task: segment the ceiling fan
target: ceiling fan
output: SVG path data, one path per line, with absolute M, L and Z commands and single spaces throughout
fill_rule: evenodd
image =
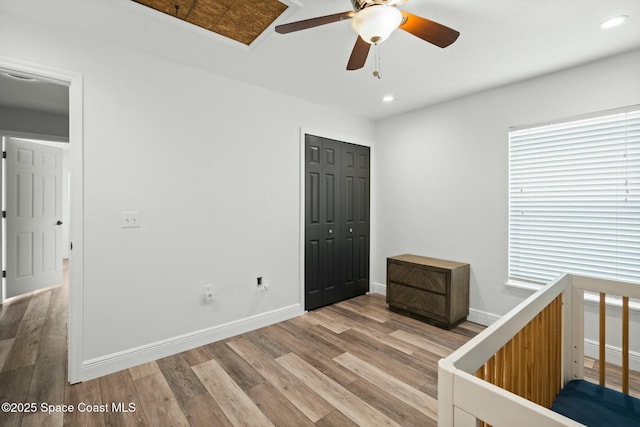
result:
M 442 48 L 449 46 L 459 37 L 459 32 L 446 26 L 419 16 L 397 9 L 397 6 L 408 0 L 350 0 L 354 10 L 279 25 L 275 27 L 276 32 L 283 34 L 302 30 L 344 20 L 352 19 L 352 27 L 358 36 L 347 65 L 347 70 L 356 70 L 364 67 L 371 45 L 383 42 L 397 27 L 430 43 Z

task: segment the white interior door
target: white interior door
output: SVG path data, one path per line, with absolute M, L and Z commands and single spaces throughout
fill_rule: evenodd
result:
M 17 138 L 6 138 L 5 186 L 6 196 L 6 298 L 62 283 L 62 150 L 60 149 Z

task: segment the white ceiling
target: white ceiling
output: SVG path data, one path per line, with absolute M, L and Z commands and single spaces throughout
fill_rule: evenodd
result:
M 57 26 L 105 41 L 137 49 L 258 86 L 372 119 L 379 119 L 490 88 L 530 78 L 628 51 L 640 48 L 640 0 L 409 0 L 401 9 L 444 24 L 460 31 L 460 38 L 448 48 L 440 49 L 402 31 L 397 31 L 380 46 L 381 80 L 372 76 L 374 60 L 372 49 L 364 69 L 357 71 L 346 71 L 345 67 L 356 37 L 347 21 L 283 35 L 274 32 L 273 25 L 351 10 L 350 0 L 299 0 L 299 6 L 291 0 L 286 1 L 291 7 L 249 47 L 226 39 L 128 0 L 32 0 L 3 3 L 1 10 L 46 25 Z M 0 78 L 0 105 L 21 102 L 34 102 L 26 89 L 7 89 L 7 79 Z M 601 30 L 599 24 L 606 19 L 621 14 L 631 16 L 623 26 L 608 30 Z M 382 103 L 382 95 L 395 95 L 394 103 Z M 44 109 L 50 108 L 45 94 L 40 96 Z

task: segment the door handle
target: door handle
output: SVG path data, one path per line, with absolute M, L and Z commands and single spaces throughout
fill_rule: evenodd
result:
M 57 226 L 58 224 L 58 226 L 63 224 L 64 223 L 60 220 L 59 219 L 56 223 Z
M 350 234 L 351 233 L 353 232 L 353 228 L 350 227 L 349 230 Z

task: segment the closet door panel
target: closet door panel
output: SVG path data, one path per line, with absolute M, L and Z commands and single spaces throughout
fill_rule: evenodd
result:
M 369 148 L 306 134 L 305 142 L 305 309 L 309 310 L 368 292 L 369 270 L 369 227 L 368 223 L 369 195 L 368 171 L 369 163 Z

